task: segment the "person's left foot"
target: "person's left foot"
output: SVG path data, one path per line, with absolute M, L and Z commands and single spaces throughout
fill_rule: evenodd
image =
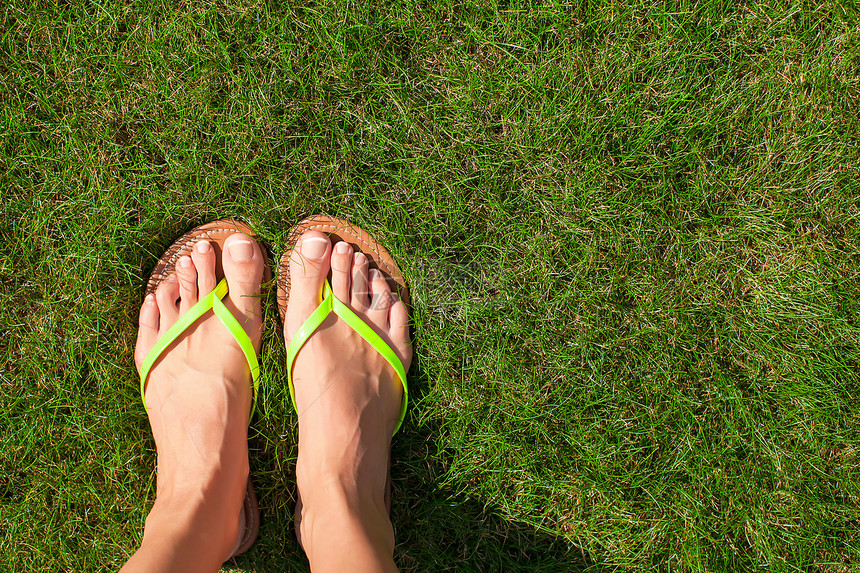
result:
M 205 516 L 204 525 L 212 528 L 210 543 L 217 544 L 223 562 L 235 548 L 243 518 L 241 512 L 248 473 L 247 429 L 252 398 L 252 382 L 246 358 L 233 336 L 211 310 L 190 327 L 163 353 L 150 372 L 145 393 L 147 410 L 157 448 L 157 485 L 155 515 L 160 510 L 174 513 L 177 519 L 191 519 L 187 515 Z M 176 273 L 167 278 L 146 299 L 141 309 L 135 359 L 138 369 L 159 338 L 185 313 L 216 286 L 216 253 L 209 241 L 201 240 L 194 247 L 191 255 L 177 260 Z M 257 242 L 237 232 L 225 241 L 222 264 L 230 291 L 223 302 L 242 325 L 258 351 L 261 337 L 260 288 L 265 261 Z M 147 534 L 153 517 L 147 519 Z

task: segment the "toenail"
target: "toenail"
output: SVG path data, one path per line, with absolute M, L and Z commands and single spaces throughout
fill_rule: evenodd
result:
M 150 305 L 155 304 L 156 300 L 155 295 L 154 293 L 151 293 L 145 297 L 144 303 Z
M 365 263 L 366 261 L 366 257 L 363 253 L 359 252 L 357 252 L 356 254 L 355 252 L 354 260 L 355 264 L 361 265 Z
M 182 267 L 186 268 L 190 267 L 192 263 L 191 259 L 188 256 L 184 256 L 179 259 L 179 266 Z
M 253 246 L 251 242 L 243 239 L 239 239 L 230 243 L 229 250 L 230 255 L 233 260 L 241 262 L 249 261 L 253 259 Z
M 205 253 L 210 251 L 211 250 L 211 246 L 208 241 L 201 241 L 197 243 L 196 248 L 197 252 L 201 253 Z
M 341 241 L 336 245 L 336 249 L 338 253 L 343 254 L 345 254 L 349 252 L 350 248 L 348 243 Z
M 301 244 L 301 255 L 310 259 L 318 259 L 322 257 L 326 250 L 328 241 L 324 238 L 320 237 L 309 237 L 307 238 L 303 238 Z

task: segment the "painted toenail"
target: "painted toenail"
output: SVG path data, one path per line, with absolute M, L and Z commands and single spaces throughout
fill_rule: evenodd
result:
M 336 246 L 337 253 L 344 254 L 348 253 L 350 249 L 348 243 L 341 241 Z
M 253 250 L 253 246 L 251 242 L 243 239 L 232 241 L 229 247 L 229 252 L 232 259 L 240 262 L 244 262 L 252 260 L 254 255 Z
M 179 266 L 186 268 L 190 267 L 192 264 L 190 257 L 186 256 L 184 256 L 179 259 Z
M 205 253 L 210 251 L 211 249 L 211 245 L 207 242 L 209 241 L 202 241 L 197 243 L 196 248 L 197 252 L 201 253 Z
M 327 240 L 321 237 L 311 237 L 307 238 L 303 238 L 301 245 L 301 255 L 310 259 L 320 259 L 324 254 L 327 247 Z

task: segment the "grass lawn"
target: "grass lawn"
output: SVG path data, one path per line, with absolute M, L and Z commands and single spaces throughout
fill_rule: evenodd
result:
M 673 1 L 638 0 L 345 2 L 9 0 L 0 14 L 0 571 L 99 571 L 118 568 L 137 546 L 154 493 L 154 446 L 139 395 L 131 353 L 144 283 L 161 253 L 177 235 L 208 219 L 234 216 L 252 224 L 277 259 L 296 220 L 320 212 L 352 220 L 381 238 L 399 262 L 412 288 L 416 359 L 410 376 L 414 401 L 394 447 L 392 517 L 397 537 L 396 561 L 404 571 L 859 571 L 860 556 L 860 16 L 853 0 Z M 296 421 L 286 386 L 285 353 L 271 292 L 263 347 L 263 391 L 253 425 L 251 466 L 263 508 L 261 537 L 251 552 L 227 565 L 233 571 L 308 570 L 292 531 Z

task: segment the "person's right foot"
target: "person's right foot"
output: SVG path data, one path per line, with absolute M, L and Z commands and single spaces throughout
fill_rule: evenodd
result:
M 389 364 L 375 349 L 332 312 L 298 352 L 292 371 L 299 418 L 299 450 L 297 464 L 297 479 L 300 501 L 296 509 L 296 532 L 313 565 L 316 539 L 327 542 L 332 519 L 347 512 L 346 520 L 354 519 L 367 527 L 370 544 L 391 554 L 394 543 L 393 533 L 385 505 L 385 493 L 392 433 L 398 421 L 403 393 L 401 382 Z M 406 305 L 395 297 L 381 271 L 368 269 L 368 258 L 343 241 L 332 246 L 325 233 L 306 231 L 292 252 L 290 263 L 290 290 L 284 332 L 287 344 L 318 305 L 324 281 L 331 269 L 331 286 L 335 297 L 344 302 L 388 343 L 408 370 L 412 356 Z

